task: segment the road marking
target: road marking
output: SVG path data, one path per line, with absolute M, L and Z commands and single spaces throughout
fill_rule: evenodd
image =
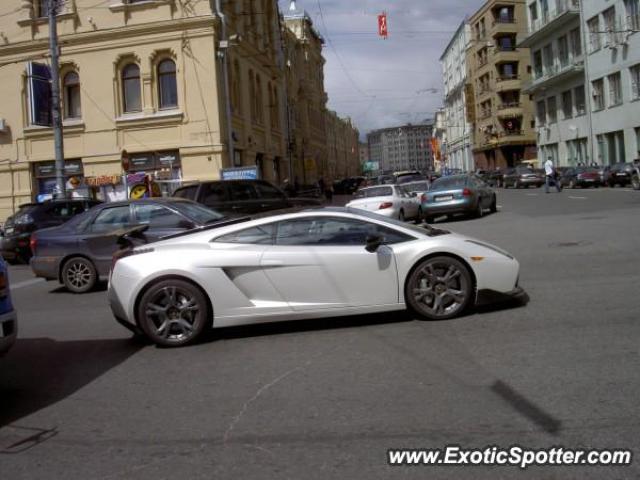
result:
M 20 282 L 14 283 L 10 285 L 10 290 L 14 290 L 25 287 L 46 281 L 42 278 L 33 278 L 35 279 L 31 279 Z
M 577 196 L 568 196 L 568 198 L 573 199 L 579 199 L 583 200 L 588 198 L 589 197 Z
M 530 196 L 537 196 L 540 194 L 534 193 L 528 193 L 525 195 Z

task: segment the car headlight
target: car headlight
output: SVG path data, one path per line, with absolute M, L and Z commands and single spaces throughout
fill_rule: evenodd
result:
M 488 244 L 475 240 L 466 240 L 466 242 L 475 244 L 491 250 L 504 256 L 514 261 L 514 257 L 506 251 L 492 245 Z

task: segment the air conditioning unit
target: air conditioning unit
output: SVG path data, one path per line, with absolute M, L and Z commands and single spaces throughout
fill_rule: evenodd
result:
M 0 119 L 0 132 L 5 133 L 8 131 L 8 126 L 5 119 L 1 118 Z

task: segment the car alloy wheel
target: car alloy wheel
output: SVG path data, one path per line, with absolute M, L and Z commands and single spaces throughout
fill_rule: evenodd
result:
M 492 200 L 492 202 L 490 208 L 491 213 L 496 213 L 497 211 L 497 199 L 495 195 L 493 195 Z
M 574 180 L 573 179 L 569 181 L 569 187 L 570 189 L 574 189 L 576 188 L 576 184 Z
M 631 183 L 634 190 L 640 190 L 640 178 L 638 175 L 634 174 L 632 177 Z
M 404 211 L 402 210 L 401 209 L 398 216 L 398 220 L 402 222 L 406 221 L 405 220 Z
M 517 179 L 514 184 L 514 188 L 519 189 L 520 187 L 520 183 Z
M 94 287 L 97 280 L 97 272 L 92 262 L 86 258 L 80 257 L 74 257 L 65 262 L 62 272 L 62 279 L 63 283 L 68 290 L 74 293 L 85 293 L 89 291 Z
M 195 285 L 182 280 L 173 279 L 160 282 L 151 286 L 144 294 L 139 302 L 138 313 L 139 324 L 143 331 L 154 343 L 164 346 L 182 346 L 196 341 L 208 324 L 209 311 L 205 296 Z
M 484 210 L 482 206 L 482 199 L 480 198 L 478 198 L 478 203 L 475 214 L 476 217 L 479 218 L 483 217 L 484 213 Z
M 469 269 L 460 261 L 454 258 L 445 256 L 439 256 L 426 259 L 414 269 L 407 282 L 405 292 L 406 300 L 411 309 L 423 317 L 436 320 L 447 319 L 462 313 L 471 301 L 474 289 Z

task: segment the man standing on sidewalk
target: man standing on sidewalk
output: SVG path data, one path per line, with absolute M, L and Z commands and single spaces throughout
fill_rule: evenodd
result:
M 553 164 L 551 157 L 548 158 L 544 165 L 545 173 L 545 193 L 549 193 L 549 186 L 552 181 L 558 193 L 561 192 L 561 188 L 559 176 Z

